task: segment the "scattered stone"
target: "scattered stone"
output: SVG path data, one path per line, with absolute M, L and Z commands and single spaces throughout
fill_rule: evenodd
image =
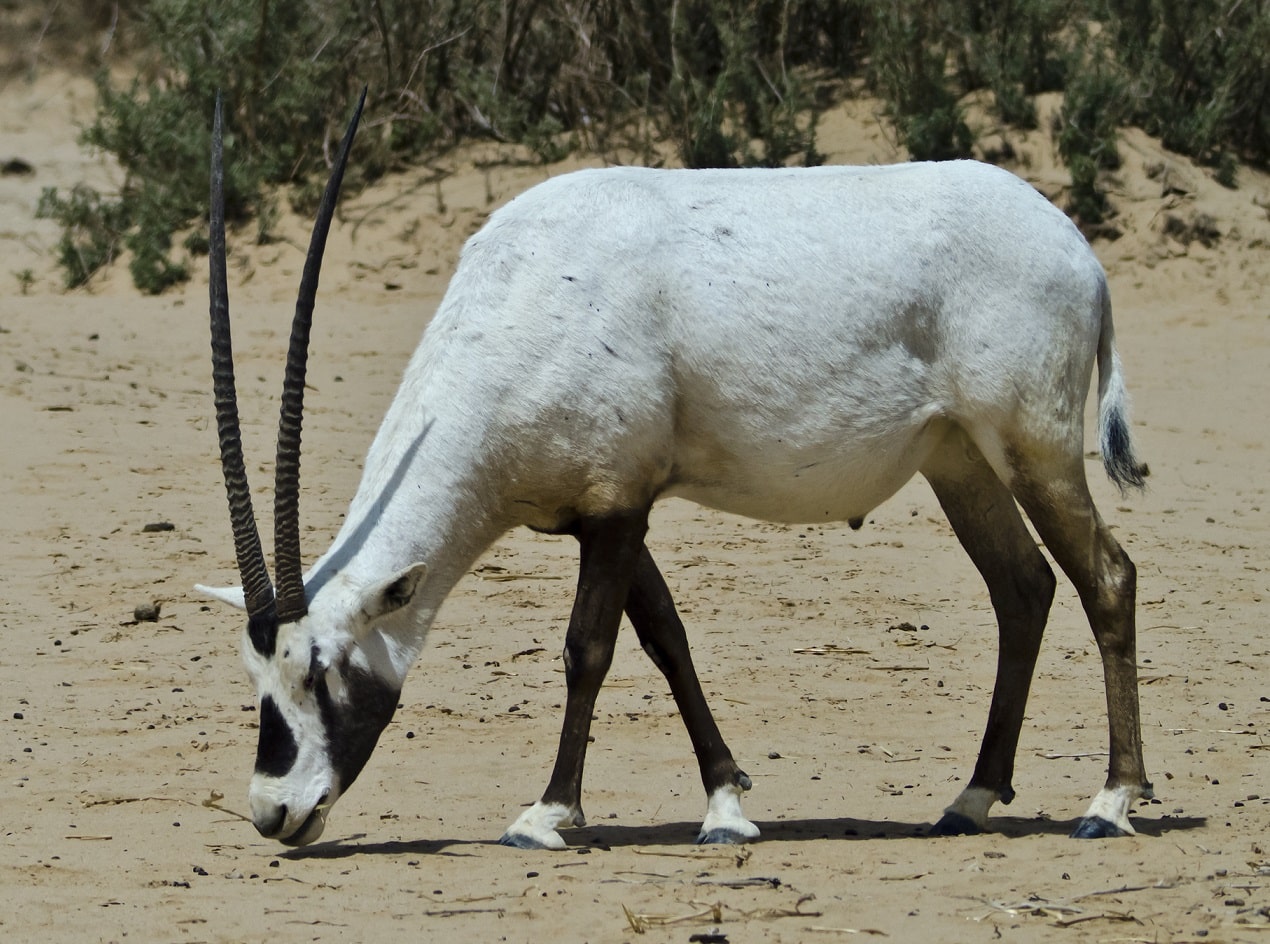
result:
M 11 157 L 0 161 L 0 175 L 5 176 L 29 176 L 35 174 L 35 167 L 23 159 L 16 157 Z
M 159 619 L 161 604 L 157 602 L 145 602 L 137 605 L 134 609 L 134 619 L 138 622 L 153 622 Z

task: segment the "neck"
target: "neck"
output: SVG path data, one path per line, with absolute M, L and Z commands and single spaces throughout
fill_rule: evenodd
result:
M 309 598 L 317 609 L 321 600 L 330 599 L 333 606 L 347 606 L 368 588 L 417 563 L 427 564 L 427 575 L 407 609 L 374 627 L 388 664 L 399 683 L 420 652 L 441 604 L 478 557 L 509 525 L 500 518 L 498 492 L 479 456 L 481 432 L 433 418 L 412 435 L 401 427 L 399 410 L 394 404 L 368 454 L 363 478 L 344 524 L 330 549 L 314 564 L 305 581 Z

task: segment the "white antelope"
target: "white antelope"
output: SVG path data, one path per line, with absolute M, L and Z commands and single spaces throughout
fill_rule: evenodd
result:
M 1020 505 L 1081 598 L 1102 656 L 1109 714 L 1110 774 L 1073 835 L 1099 837 L 1131 833 L 1130 805 L 1152 795 L 1142 758 L 1135 658 L 1135 569 L 1097 513 L 1086 484 L 1082 413 L 1097 362 L 1101 452 L 1106 470 L 1118 485 L 1141 487 L 1143 470 L 1133 457 L 1105 274 L 1076 228 L 1035 190 L 1005 171 L 971 162 L 869 167 L 703 171 L 612 168 L 564 175 L 535 187 L 498 210 L 471 240 L 367 456 L 360 486 L 331 548 L 304 574 L 297 535 L 298 456 L 307 338 L 324 242 L 360 107 L 351 122 L 318 216 L 299 294 L 282 401 L 276 487 L 276 598 L 270 582 L 251 508 L 239 438 L 229 337 L 218 104 L 213 147 L 211 240 L 213 355 L 219 433 L 242 587 L 203 590 L 248 612 L 243 653 L 260 698 L 260 727 L 249 809 L 258 832 L 291 845 L 311 843 L 370 755 L 444 598 L 496 537 L 515 526 L 574 535 L 581 544 L 580 576 L 564 650 L 567 702 L 554 770 L 542 797 L 512 823 L 501 841 L 524 848 L 564 847 L 559 827 L 582 824 L 581 786 L 589 726 L 624 610 L 651 659 L 665 675 L 692 741 L 708 802 L 699 842 L 744 842 L 759 835 L 739 804 L 751 781 L 735 762 L 707 707 L 671 595 L 644 542 L 651 504 L 671 494 L 741 515 L 786 522 L 860 521 L 918 472 L 925 476 L 989 589 L 1000 629 L 997 676 L 981 750 L 971 779 L 932 830 L 939 835 L 983 830 L 995 801 L 1010 802 L 1016 746 L 1056 578 L 1018 512 Z

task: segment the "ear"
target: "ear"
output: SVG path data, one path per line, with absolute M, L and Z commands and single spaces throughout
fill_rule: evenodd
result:
M 214 588 L 199 584 L 195 586 L 195 590 L 211 598 L 231 605 L 241 610 L 246 610 L 245 595 L 242 587 L 236 587 Z
M 372 585 L 363 592 L 361 613 L 366 622 L 366 628 L 375 620 L 381 619 L 407 607 L 412 601 L 425 580 L 428 569 L 425 563 L 415 563 L 380 582 Z

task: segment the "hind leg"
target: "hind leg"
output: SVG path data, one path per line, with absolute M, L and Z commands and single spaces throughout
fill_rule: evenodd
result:
M 1097 838 L 1134 833 L 1127 816 L 1133 801 L 1153 796 L 1143 760 L 1137 676 L 1135 614 L 1136 568 L 1099 516 L 1088 490 L 1080 455 L 1045 468 L 1033 465 L 1015 475 L 1014 492 L 1056 562 L 1074 583 L 1088 617 L 1103 663 L 1109 724 L 1109 771 L 1107 780 L 1072 836 L 1079 838 Z
M 958 429 L 922 468 L 957 536 L 986 583 L 998 622 L 999 644 L 996 678 L 981 750 L 970 782 L 932 829 L 933 836 L 975 833 L 985 830 L 989 809 L 997 800 L 1009 804 L 1015 795 L 1011 783 L 1020 731 L 1042 637 L 1055 587 L 1055 576 L 1023 522 L 1013 497 L 971 441 Z
M 692 660 L 684 627 L 665 582 L 648 550 L 644 548 L 640 555 L 625 609 L 645 651 L 666 678 L 694 748 L 708 801 L 707 813 L 697 843 L 743 843 L 758 837 L 759 829 L 742 815 L 739 796 L 751 787 L 751 780 L 737 765 L 721 734 L 706 702 Z

